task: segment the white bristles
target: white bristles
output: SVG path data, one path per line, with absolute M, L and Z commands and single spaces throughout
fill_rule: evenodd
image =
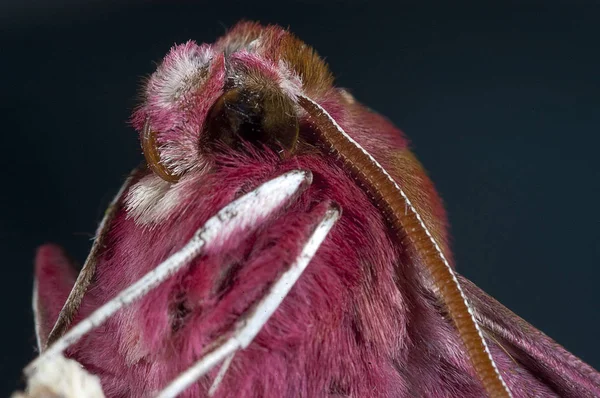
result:
M 254 229 L 261 225 L 261 221 L 266 218 L 286 204 L 298 191 L 310 184 L 312 176 L 308 171 L 291 171 L 267 182 L 245 195 L 227 205 L 211 218 L 199 229 L 185 246 L 140 279 L 121 292 L 114 298 L 96 310 L 87 318 L 81 321 L 25 368 L 26 375 L 31 376 L 41 362 L 46 360 L 52 356 L 61 354 L 64 350 L 81 339 L 84 335 L 100 325 L 119 310 L 145 295 L 182 268 L 198 255 L 208 246 L 222 241 L 235 232 Z
M 232 335 L 214 349 L 206 354 L 191 367 L 182 373 L 163 390 L 159 393 L 158 398 L 173 398 L 182 392 L 226 358 L 231 357 L 236 351 L 247 347 L 279 306 L 301 275 L 339 217 L 340 213 L 338 209 L 332 208 L 327 211 L 322 219 L 304 245 L 302 251 L 291 266 L 279 278 L 270 288 L 268 292 L 250 313 L 238 321 Z M 213 384 L 217 384 L 221 371 Z

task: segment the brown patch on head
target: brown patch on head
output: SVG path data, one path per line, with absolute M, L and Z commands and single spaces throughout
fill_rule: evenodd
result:
M 322 95 L 331 89 L 334 80 L 327 64 L 314 49 L 285 29 L 275 25 L 263 26 L 255 22 L 241 22 L 232 28 L 227 35 L 216 42 L 215 48 L 219 49 L 227 55 L 242 50 L 258 53 L 276 63 L 282 60 L 300 77 L 303 83 L 303 89 L 308 96 L 315 97 Z M 256 40 L 256 46 L 249 45 Z
M 333 83 L 333 76 L 330 71 L 328 66 L 319 56 L 315 50 L 287 31 L 279 43 L 277 51 L 277 55 L 282 59 L 301 77 L 303 84 L 303 89 L 308 96 L 317 96 L 324 93 L 332 87 Z

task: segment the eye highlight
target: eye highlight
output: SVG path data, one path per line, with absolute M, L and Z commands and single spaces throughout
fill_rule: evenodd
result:
M 161 162 L 160 155 L 157 144 L 156 137 L 157 132 L 151 129 L 150 123 L 147 120 L 144 126 L 141 142 L 142 142 L 142 149 L 147 163 L 150 169 L 158 176 L 167 182 L 174 183 L 178 181 L 180 176 L 175 174 L 166 166 Z

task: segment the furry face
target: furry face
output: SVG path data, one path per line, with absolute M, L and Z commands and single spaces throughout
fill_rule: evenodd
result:
M 293 140 L 287 128 L 295 119 L 295 105 L 299 94 L 311 95 L 319 101 L 332 94 L 332 77 L 326 65 L 313 50 L 288 32 L 277 27 L 264 27 L 251 23 L 244 23 L 239 25 L 225 37 L 213 45 L 198 45 L 192 41 L 173 47 L 156 71 L 149 79 L 143 92 L 144 102 L 133 117 L 134 125 L 140 132 L 146 128 L 156 132 L 156 143 L 162 165 L 175 175 L 180 175 L 191 169 L 202 170 L 210 160 L 204 157 L 201 150 L 203 135 L 212 134 L 214 139 L 223 141 L 226 137 L 214 128 L 207 128 L 207 123 L 219 117 L 207 118 L 210 109 L 224 92 L 234 90 L 238 106 L 250 105 L 237 111 L 245 114 L 258 107 L 260 121 L 248 121 L 258 123 L 261 131 L 280 136 L 280 143 Z M 223 132 L 231 134 L 232 126 L 226 126 Z M 230 101 L 220 105 L 232 108 Z

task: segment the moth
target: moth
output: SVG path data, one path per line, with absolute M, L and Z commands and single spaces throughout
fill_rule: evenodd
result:
M 174 46 L 144 85 L 141 104 L 132 117 L 146 161 L 130 175 L 106 213 L 90 253 L 79 275 L 59 247 L 47 245 L 37 251 L 34 297 L 36 329 L 41 355 L 25 369 L 33 376 L 49 358 L 65 355 L 99 378 L 107 397 L 484 397 L 600 397 L 600 374 L 493 299 L 456 272 L 448 245 L 447 221 L 440 199 L 420 163 L 410 151 L 406 137 L 386 119 L 358 102 L 347 90 L 335 87 L 328 66 L 309 46 L 281 27 L 242 21 L 213 44 L 186 43 Z

